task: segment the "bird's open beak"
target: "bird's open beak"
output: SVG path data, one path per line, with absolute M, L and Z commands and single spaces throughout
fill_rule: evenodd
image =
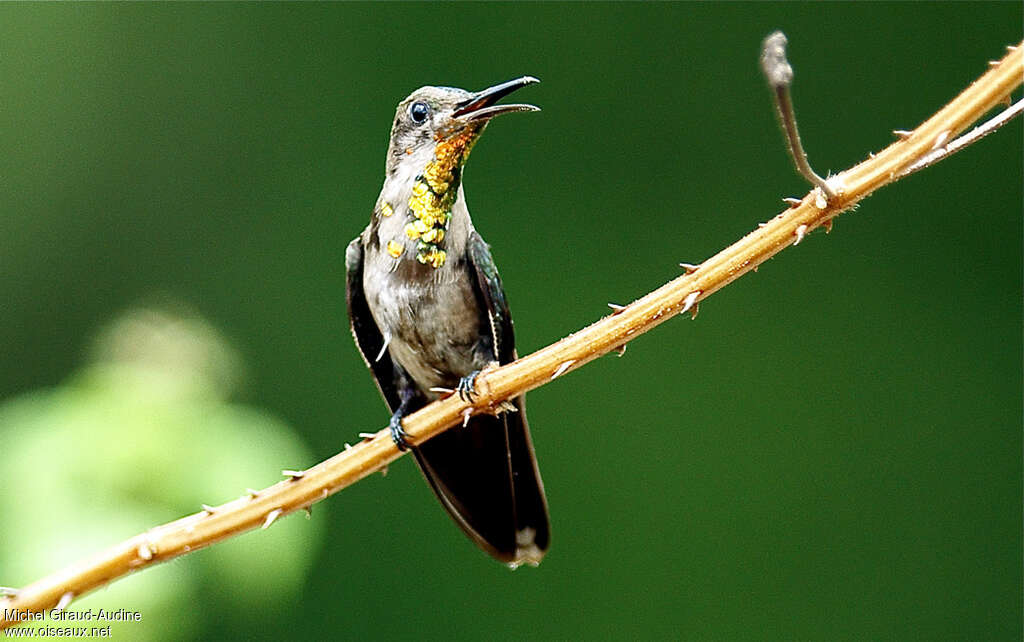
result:
M 539 107 L 527 104 L 511 104 L 495 105 L 497 101 L 510 93 L 528 85 L 538 83 L 539 79 L 529 76 L 525 76 L 488 88 L 476 93 L 466 100 L 458 104 L 453 114 L 455 118 L 467 121 L 473 121 L 486 120 L 502 114 L 516 112 L 540 111 Z

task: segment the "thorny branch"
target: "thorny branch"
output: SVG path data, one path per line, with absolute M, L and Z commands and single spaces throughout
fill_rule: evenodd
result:
M 947 155 L 999 127 L 1003 121 L 1020 111 L 1019 104 L 980 128 L 986 131 L 955 140 L 959 134 L 1009 97 L 1024 81 L 1024 44 L 1008 47 L 1007 55 L 945 107 L 912 131 L 896 131 L 899 140 L 863 162 L 827 180 L 831 196 L 817 187 L 800 200 L 786 199 L 791 207 L 699 265 L 683 264 L 686 273 L 627 306 L 612 305 L 612 314 L 556 343 L 505 366 L 482 373 L 476 381 L 479 393 L 473 403 L 465 403 L 455 394 L 431 404 L 407 418 L 403 425 L 411 443 L 419 444 L 462 421 L 467 414 L 494 411 L 507 399 L 539 387 L 613 350 L 621 350 L 629 340 L 682 313 L 696 315 L 698 303 L 790 245 L 796 245 L 814 228 L 830 225 L 833 218 L 880 188 Z M 255 528 L 267 528 L 283 515 L 304 509 L 388 465 L 402 455 L 391 440 L 389 431 L 385 429 L 306 471 L 283 471 L 287 479 L 263 490 L 250 490 L 238 499 L 152 529 L 24 587 L 0 590 L 0 630 L 17 624 L 14 613 L 66 607 L 76 597 L 134 571 L 151 566 Z

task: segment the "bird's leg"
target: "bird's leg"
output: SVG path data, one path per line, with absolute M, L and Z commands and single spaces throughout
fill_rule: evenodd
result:
M 402 451 L 407 450 L 410 446 L 407 440 L 408 435 L 404 430 L 402 426 L 402 421 L 404 417 L 408 412 L 412 401 L 415 396 L 415 390 L 409 388 L 405 388 L 400 391 L 401 399 L 401 403 L 389 420 L 389 427 L 392 439 L 397 448 Z
M 475 403 L 476 399 L 477 391 L 475 386 L 477 377 L 483 372 L 488 371 L 498 366 L 498 362 L 493 361 L 483 368 L 472 372 L 461 378 L 456 388 L 456 390 L 461 400 L 467 403 Z
M 481 371 L 476 370 L 461 378 L 457 386 L 456 390 L 461 400 L 468 403 L 474 403 L 476 394 L 475 385 L 475 381 Z

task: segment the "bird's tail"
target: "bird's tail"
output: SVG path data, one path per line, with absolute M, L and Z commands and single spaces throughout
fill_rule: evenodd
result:
M 513 567 L 526 563 L 538 565 L 549 546 L 549 523 L 546 499 L 529 433 L 523 397 L 513 400 L 516 411 L 506 411 L 499 415 L 478 415 L 471 417 L 465 426 L 452 428 L 413 449 L 416 459 L 427 480 L 456 523 L 484 550 L 499 560 Z

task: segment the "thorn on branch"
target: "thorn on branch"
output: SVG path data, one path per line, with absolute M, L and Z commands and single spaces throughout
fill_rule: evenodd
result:
M 801 205 L 803 201 L 802 199 L 793 197 L 786 197 L 781 200 L 785 203 L 791 208 L 795 208 Z
M 679 314 L 684 314 L 692 309 L 697 301 L 698 298 L 702 291 L 695 291 L 686 296 L 684 301 L 684 305 Z M 690 318 L 695 318 L 695 314 Z
M 59 613 L 66 609 L 74 599 L 74 592 L 68 591 L 62 595 L 57 604 L 54 608 L 51 613 Z
M 807 225 L 802 223 L 795 231 L 796 239 L 793 244 L 795 246 L 799 244 L 804 238 L 806 234 L 807 230 Z
M 815 196 L 814 204 L 817 209 L 822 210 L 826 209 L 828 205 L 828 201 L 823 193 L 818 192 Z
M 376 434 L 368 432 L 361 432 L 357 434 L 361 439 L 365 441 L 369 441 L 375 438 Z
M 17 588 L 12 587 L 0 586 L 0 597 L 7 598 L 12 598 L 17 596 L 19 592 Z
M 607 305 L 613 312 L 613 314 L 617 314 L 623 311 L 626 306 L 624 306 L 609 302 Z
M 437 386 L 438 387 L 432 387 L 428 389 L 430 392 L 434 392 L 440 394 L 444 394 L 448 395 L 453 394 L 456 390 L 448 388 Z
M 835 195 L 824 179 L 814 172 L 809 163 L 801 142 L 790 91 L 793 80 L 793 70 L 786 57 L 787 37 L 780 31 L 776 31 L 765 38 L 762 44 L 761 67 L 766 79 L 772 90 L 778 116 L 797 170 L 803 176 L 810 182 L 820 188 L 827 198 L 832 199 Z
M 202 504 L 201 506 L 203 511 L 208 514 L 210 515 L 214 514 L 215 510 L 215 508 L 211 506 L 206 504 Z
M 700 268 L 700 264 L 694 264 L 688 263 L 682 262 L 684 263 L 679 263 L 679 266 L 684 269 L 686 274 L 691 274 L 695 272 Z
M 629 343 L 624 343 L 614 349 L 614 351 L 618 357 L 622 357 L 625 353 Z
M 290 481 L 295 481 L 300 479 L 304 477 L 307 471 L 301 471 L 285 469 L 281 471 L 282 476 L 290 477 Z
M 251 488 L 246 488 L 246 493 L 250 499 L 255 499 L 259 496 L 259 492 L 258 491 Z
M 144 542 L 139 545 L 137 549 L 137 553 L 139 558 L 145 561 L 149 561 L 153 559 L 154 555 L 153 551 L 147 543 Z
M 830 219 L 825 220 L 822 224 L 825 230 L 826 234 L 830 234 L 832 230 L 834 219 L 830 218 Z
M 550 378 L 552 380 L 557 378 L 564 374 L 575 362 L 575 360 L 569 360 L 560 364 Z
M 266 530 L 280 517 L 283 512 L 282 508 L 278 508 L 271 511 L 267 514 L 261 527 L 262 530 Z
M 905 140 L 910 137 L 913 133 L 913 131 L 905 130 L 893 130 L 892 133 L 902 140 Z
M 462 425 L 464 428 L 467 426 L 470 419 L 472 415 L 472 409 L 467 407 L 462 413 L 463 420 Z

